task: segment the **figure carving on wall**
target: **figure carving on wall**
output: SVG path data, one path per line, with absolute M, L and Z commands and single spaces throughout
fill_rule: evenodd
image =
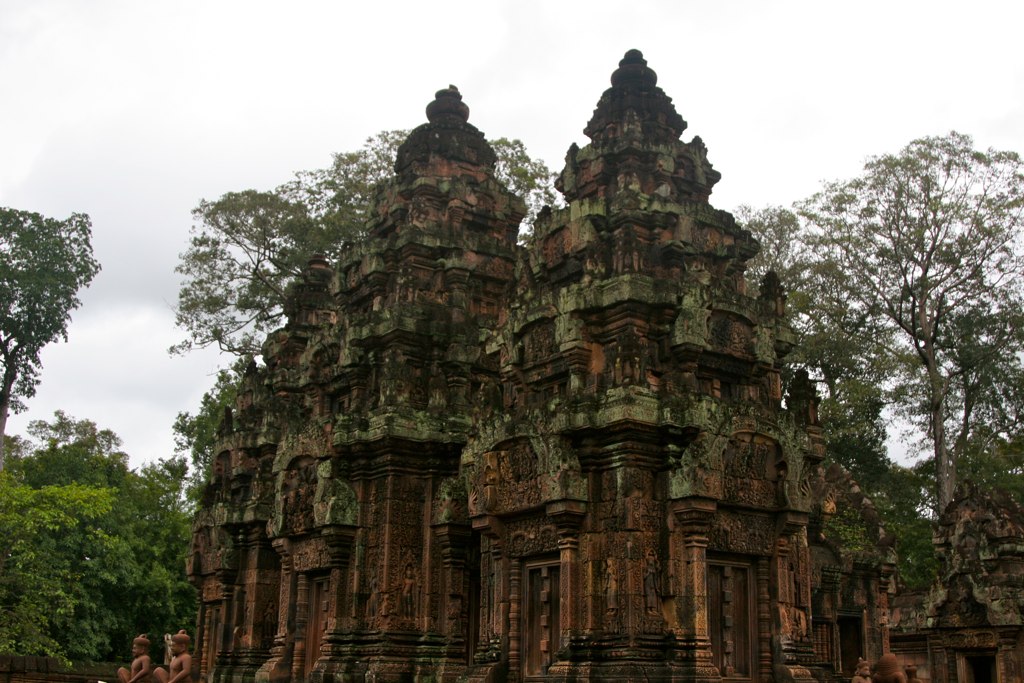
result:
M 484 455 L 483 488 L 484 495 L 483 500 L 483 506 L 485 511 L 493 511 L 497 504 L 497 499 L 498 495 L 497 486 L 500 480 L 498 454 L 494 452 L 489 452 Z
M 648 612 L 653 613 L 657 613 L 660 608 L 660 564 L 655 553 L 653 550 L 647 552 L 643 586 L 644 584 L 645 605 Z
M 368 596 L 365 614 L 365 617 L 368 623 L 372 623 L 377 615 L 379 603 L 378 587 L 376 577 L 372 577 L 370 581 L 368 591 Z
M 609 613 L 615 613 L 618 609 L 618 583 L 613 558 L 605 558 L 605 587 L 606 609 Z
M 447 377 L 439 365 L 435 365 L 434 370 L 429 380 L 429 393 L 428 404 L 431 409 L 443 410 L 447 405 L 447 392 L 448 388 Z
M 277 628 L 277 609 L 275 604 L 272 600 L 268 600 L 264 609 L 261 621 L 261 648 L 269 650 L 273 643 Z
M 776 474 L 776 502 L 779 507 L 783 509 L 787 509 L 791 507 L 791 502 L 788 490 L 788 462 L 784 459 L 780 458 L 775 464 Z
M 405 568 L 403 582 L 401 604 L 401 613 L 403 617 L 415 618 L 415 595 L 416 581 L 412 565 L 411 563 L 407 563 Z

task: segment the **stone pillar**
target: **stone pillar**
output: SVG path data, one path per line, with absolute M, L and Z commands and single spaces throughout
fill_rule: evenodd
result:
M 546 509 L 547 516 L 555 522 L 558 533 L 558 544 L 560 559 L 560 585 L 558 589 L 560 593 L 559 615 L 560 631 L 557 635 L 558 643 L 553 649 L 558 650 L 567 645 L 573 636 L 579 634 L 584 625 L 580 622 L 586 598 L 583 587 L 579 557 L 579 532 L 586 513 L 586 502 L 577 500 L 561 500 L 548 503 Z
M 877 606 L 877 617 L 881 640 L 882 653 L 890 653 L 889 602 L 889 591 L 894 579 L 896 567 L 891 563 L 884 563 L 881 568 L 879 582 Z
M 837 606 L 839 602 L 841 571 L 838 567 L 824 567 L 822 570 L 821 591 L 827 601 L 827 617 L 829 621 L 828 625 L 830 638 L 831 650 L 829 654 L 829 661 L 833 663 L 837 671 L 841 669 L 841 654 L 837 614 Z
M 772 671 L 773 658 L 772 649 L 772 621 L 773 617 L 771 609 L 772 601 L 770 584 L 771 566 L 769 558 L 764 556 L 757 559 L 757 610 L 758 628 L 757 632 L 758 642 L 758 657 L 759 671 L 763 673 Z
M 209 612 L 208 605 L 203 598 L 204 587 L 200 586 L 200 593 L 199 612 L 196 627 L 195 652 L 199 653 L 198 662 L 198 671 L 201 678 L 206 676 L 210 669 L 211 664 L 209 660 L 211 647 L 208 641 L 208 624 Z M 161 656 L 154 657 L 154 662 L 160 662 L 162 667 L 163 657 Z
M 295 636 L 293 646 L 291 666 L 291 681 L 303 681 L 310 672 L 304 671 L 305 656 L 307 648 L 315 648 L 319 644 L 306 642 L 310 636 L 307 628 L 309 608 L 309 583 L 308 576 L 304 573 L 300 573 L 297 578 L 294 607 L 294 628 L 292 632 Z
M 466 635 L 463 614 L 468 605 L 469 596 L 465 594 L 466 584 L 465 576 L 466 570 L 465 566 L 469 541 L 473 532 L 469 527 L 461 524 L 444 523 L 432 525 L 438 541 L 443 570 L 442 583 L 442 603 L 445 607 L 441 615 L 441 630 L 452 645 L 463 643 Z
M 231 639 L 232 631 L 232 607 L 235 595 L 235 586 L 228 583 L 226 578 L 222 578 L 222 597 L 214 610 L 215 624 L 212 630 L 214 641 L 215 654 L 212 663 L 212 668 L 223 669 L 227 667 L 232 653 Z
M 491 516 L 473 518 L 473 529 L 482 534 L 481 569 L 482 580 L 480 618 L 480 639 L 475 659 L 478 663 L 499 661 L 509 642 L 509 563 L 504 554 L 504 546 L 502 540 L 504 528 L 500 520 Z
M 517 558 L 512 558 L 509 562 L 508 582 L 509 586 L 507 599 L 508 611 L 507 631 L 509 666 L 510 673 L 514 676 L 520 675 L 521 669 L 521 596 L 522 562 Z
M 679 589 L 681 594 L 677 604 L 677 621 L 680 633 L 677 642 L 679 661 L 687 681 L 719 681 L 721 676 L 713 664 L 708 618 L 707 576 L 708 572 L 707 557 L 708 535 L 717 504 L 711 498 L 691 497 L 674 501 L 671 508 L 682 543 L 683 553 L 675 570 L 681 578 Z
M 275 538 L 271 542 L 280 559 L 280 581 L 278 607 L 277 631 L 271 649 L 271 656 L 256 674 L 256 683 L 280 683 L 291 680 L 291 667 L 295 628 L 295 611 L 294 598 L 296 591 L 296 579 L 290 551 L 290 544 L 287 538 Z
M 331 525 L 323 528 L 321 534 L 328 547 L 328 566 L 330 573 L 330 602 L 322 649 L 323 658 L 329 659 L 338 654 L 338 641 L 341 635 L 351 629 L 351 609 L 346 610 L 346 603 L 353 599 L 347 586 L 348 572 L 357 527 L 342 525 Z
M 814 680 L 810 672 L 801 661 L 811 658 L 813 651 L 808 636 L 811 627 L 808 607 L 809 599 L 809 577 L 802 576 L 802 567 L 809 566 L 807 543 L 800 543 L 806 531 L 807 514 L 786 509 L 777 520 L 777 536 L 772 575 L 776 591 L 774 599 L 776 627 L 773 634 L 773 667 L 777 678 L 790 676 L 797 682 L 806 681 L 810 683 Z
M 1022 668 L 1021 656 L 1018 650 L 1018 628 L 1013 628 L 998 631 L 997 676 L 999 681 L 1016 681 L 1021 680 Z
M 325 632 L 329 634 L 335 634 L 348 630 L 346 620 L 351 611 L 346 609 L 347 604 L 352 598 L 348 590 L 348 571 L 357 528 L 351 526 L 333 525 L 323 528 L 322 533 L 328 547 L 331 594 L 328 621 Z

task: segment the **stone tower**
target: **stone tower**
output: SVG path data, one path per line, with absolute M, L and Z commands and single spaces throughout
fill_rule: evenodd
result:
M 806 529 L 824 454 L 813 391 L 805 380 L 792 383 L 784 410 L 780 362 L 792 346 L 782 286 L 772 274 L 750 291 L 743 272 L 759 245 L 726 213 L 708 204 L 718 178 L 700 138 L 681 141 L 686 125 L 638 50 L 621 60 L 585 131 L 591 144 L 570 148 L 559 184 L 568 206 L 541 211 L 527 247 L 515 242 L 525 206 L 494 178 L 495 157 L 454 86 L 438 92 L 422 124 L 399 149 L 394 180 L 379 191 L 365 241 L 333 264 L 316 257 L 291 293 L 288 324 L 264 345 L 265 368 L 251 367 L 224 426 L 216 469 L 196 522 L 190 574 L 202 593 L 196 661 L 211 681 L 245 681 L 812 680 L 812 562 Z

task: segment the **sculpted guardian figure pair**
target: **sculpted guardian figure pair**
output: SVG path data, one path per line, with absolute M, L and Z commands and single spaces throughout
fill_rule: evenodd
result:
M 169 668 L 158 667 L 154 668 L 149 654 L 150 642 L 146 634 L 141 634 L 133 640 L 132 654 L 133 658 L 130 670 L 123 667 L 117 671 L 119 683 L 150 683 L 154 680 L 158 683 L 183 683 L 191 680 L 192 661 L 188 649 L 190 637 L 182 630 L 172 636 L 166 635 L 164 640 L 169 642 L 171 656 Z
M 916 667 L 911 667 L 913 679 L 900 670 L 896 656 L 891 653 L 885 653 L 878 661 L 875 666 L 875 673 L 871 676 L 869 664 L 866 660 L 860 659 L 857 664 L 856 671 L 850 683 L 907 683 L 911 680 L 916 681 Z

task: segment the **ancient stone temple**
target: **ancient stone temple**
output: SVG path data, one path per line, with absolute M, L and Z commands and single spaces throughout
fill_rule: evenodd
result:
M 957 490 L 956 496 L 940 518 L 935 540 L 940 565 L 939 580 L 924 595 L 905 594 L 894 604 L 892 647 L 904 664 L 916 667 L 918 677 L 933 683 L 1013 683 L 1024 680 L 1024 511 L 1007 495 L 998 491 L 984 491 L 968 483 Z
M 393 180 L 378 192 L 366 240 L 333 263 L 315 257 L 291 293 L 286 326 L 266 339 L 263 367 L 250 366 L 235 407 L 224 419 L 215 472 L 196 520 L 190 575 L 202 592 L 194 658 L 205 681 L 809 681 L 839 674 L 843 635 L 856 632 L 866 653 L 881 652 L 886 633 L 884 534 L 875 529 L 868 563 L 857 563 L 828 542 L 828 519 L 851 486 L 822 473 L 823 446 L 811 384 L 800 376 L 784 390 L 779 371 L 794 338 L 784 321 L 785 294 L 776 276 L 748 284 L 744 268 L 759 246 L 729 215 L 709 204 L 717 180 L 701 138 L 680 139 L 687 126 L 637 50 L 622 59 L 585 130 L 590 144 L 570 147 L 558 185 L 568 205 L 540 213 L 527 247 L 516 243 L 525 205 L 494 178 L 495 157 L 455 87 L 441 90 L 398 153 Z

